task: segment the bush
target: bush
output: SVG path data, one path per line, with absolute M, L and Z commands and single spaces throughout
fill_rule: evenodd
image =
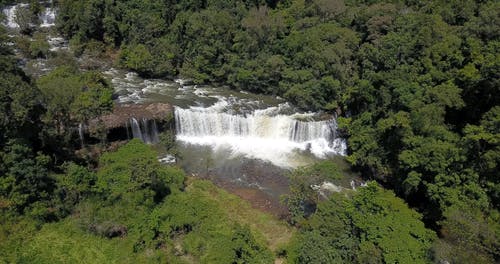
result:
M 386 191 L 372 182 L 366 187 L 360 188 L 350 198 L 343 193 L 335 194 L 327 201 L 320 203 L 315 214 L 302 225 L 301 231 L 296 237 L 289 250 L 289 263 L 429 263 L 431 259 L 430 251 L 433 243 L 437 238 L 434 232 L 426 228 L 421 220 L 421 215 L 412 210 L 400 199 L 396 197 L 392 191 Z
M 30 44 L 30 57 L 35 58 L 47 58 L 49 54 L 50 50 L 50 46 L 46 39 L 44 34 L 38 33 L 34 35 L 33 40 Z
M 168 39 L 164 38 L 153 41 L 155 42 L 150 47 L 142 44 L 132 45 L 126 46 L 122 48 L 119 58 L 119 65 L 137 72 L 141 75 L 147 77 L 171 77 L 177 74 L 176 68 L 178 52 L 177 50 L 177 46 L 170 43 Z

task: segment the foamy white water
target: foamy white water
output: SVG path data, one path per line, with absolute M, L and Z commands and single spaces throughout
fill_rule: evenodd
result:
M 297 117 L 303 118 L 313 114 L 298 114 L 288 115 L 280 114 L 280 106 L 251 112 L 245 115 L 223 112 L 228 105 L 228 101 L 222 100 L 208 108 L 192 107 L 188 109 L 176 108 L 175 113 L 177 136 L 178 140 L 185 143 L 212 146 L 215 150 L 223 148 L 229 149 L 234 157 L 241 155 L 248 158 L 261 159 L 282 167 L 294 167 L 300 165 L 299 153 L 308 152 L 319 158 L 324 158 L 329 155 L 345 155 L 346 149 L 345 140 L 336 136 L 337 125 L 334 119 L 319 121 L 299 121 Z
M 56 36 L 57 37 L 52 36 L 48 36 L 47 39 L 48 44 L 49 42 L 50 47 L 50 51 L 54 51 L 53 52 L 61 50 L 69 50 L 69 46 L 68 41 L 67 42 L 64 38 Z
M 24 3 L 19 4 L 5 7 L 2 11 L 5 17 L 4 25 L 8 28 L 15 29 L 20 28 L 16 21 L 16 13 L 19 8 L 24 8 L 30 5 Z M 56 10 L 50 7 L 46 7 L 43 12 L 39 15 L 40 27 L 44 28 L 48 28 L 54 26 L 55 26 Z
M 44 27 L 46 28 L 50 27 L 55 26 L 56 12 L 53 8 L 45 8 L 44 12 L 40 14 L 40 18 L 41 22 L 40 27 Z
M 16 20 L 16 15 L 17 9 L 21 6 L 27 6 L 27 4 L 19 4 L 17 5 L 9 6 L 3 9 L 2 11 L 5 17 L 4 25 L 9 28 L 14 29 L 19 28 L 19 25 L 16 23 L 15 18 Z

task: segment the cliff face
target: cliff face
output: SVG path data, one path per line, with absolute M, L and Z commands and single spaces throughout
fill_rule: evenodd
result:
M 112 113 L 104 115 L 89 121 L 86 125 L 81 124 L 78 129 L 79 136 L 82 143 L 91 145 L 100 142 L 109 142 L 126 141 L 135 138 L 141 139 L 144 143 L 154 144 L 159 142 L 159 134 L 164 131 L 169 129 L 173 129 L 173 106 L 163 103 L 152 103 L 150 104 L 120 104 L 115 106 Z
M 151 104 L 121 104 L 115 106 L 112 113 L 108 114 L 92 120 L 89 122 L 88 127 L 90 131 L 95 131 L 98 125 L 98 124 L 102 124 L 105 129 L 109 130 L 122 127 L 127 127 L 131 119 L 134 118 L 138 120 L 155 120 L 159 122 L 163 122 L 167 121 L 169 117 L 173 114 L 173 108 L 171 105 L 163 103 L 153 103 Z

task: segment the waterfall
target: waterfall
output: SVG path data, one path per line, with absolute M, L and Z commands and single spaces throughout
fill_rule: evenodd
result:
M 19 28 L 19 25 L 15 22 L 16 17 L 16 13 L 19 7 L 25 7 L 29 5 L 25 3 L 21 3 L 23 4 L 12 5 L 14 6 L 9 6 L 3 9 L 3 13 L 6 19 L 5 23 L 4 23 L 6 27 L 14 29 Z M 55 25 L 56 13 L 56 12 L 53 8 L 47 7 L 46 7 L 42 13 L 40 13 L 39 17 L 40 23 L 40 27 L 51 27 Z
M 40 27 L 50 27 L 55 26 L 55 22 L 56 14 L 55 10 L 52 8 L 47 7 L 40 15 L 40 20 L 41 22 Z
M 330 141 L 335 138 L 337 125 L 335 119 L 325 121 L 307 122 L 293 120 L 292 127 L 290 131 L 290 139 L 296 142 L 304 142 L 320 138 L 324 138 L 325 140 Z
M 134 138 L 138 138 L 142 140 L 143 140 L 142 133 L 140 126 L 137 120 L 138 119 L 136 119 L 132 117 L 130 121 L 131 121 L 131 125 L 133 136 Z
M 288 166 L 286 158 L 296 150 L 307 151 L 320 158 L 330 154 L 345 155 L 346 147 L 345 140 L 336 137 L 337 125 L 335 119 L 319 121 L 304 121 L 296 120 L 297 115 L 269 114 L 273 111 L 260 110 L 245 114 L 230 114 L 207 108 L 193 107 L 189 109 L 175 108 L 175 117 L 177 138 L 182 141 L 193 144 L 210 145 L 216 147 L 226 146 L 230 148 L 233 153 L 238 153 L 255 158 L 267 159 L 280 166 Z
M 151 135 L 151 139 L 153 143 L 158 143 L 160 141 L 159 138 L 159 134 L 157 125 L 155 120 L 153 119 L 151 123 L 151 132 L 150 130 Z
M 158 130 L 155 120 L 142 119 L 140 123 L 136 118 L 132 117 L 130 120 L 130 125 L 132 130 L 132 134 L 134 138 L 137 138 L 141 140 L 146 143 L 151 144 L 158 143 L 159 141 Z
M 323 121 L 316 121 L 306 122 L 293 119 L 293 116 L 280 115 L 274 116 L 269 116 L 256 113 L 245 115 L 233 115 L 225 113 L 209 112 L 203 112 L 177 108 L 175 111 L 176 127 L 178 135 L 191 136 L 219 136 L 254 137 L 281 139 L 286 139 L 296 142 L 304 142 L 319 139 L 323 139 L 327 141 L 333 140 L 335 135 L 336 123 L 334 119 Z
M 17 9 L 19 6 L 23 7 L 28 5 L 26 4 L 19 4 L 17 5 L 9 6 L 7 7 L 2 10 L 5 17 L 5 21 L 4 24 L 7 28 L 11 28 L 16 29 L 14 28 L 19 28 L 19 25 L 15 22 Z
M 82 148 L 84 145 L 84 141 L 85 125 L 83 123 L 79 123 L 78 129 L 79 135 L 79 137 L 81 142 Z
M 142 137 L 144 142 L 149 143 L 151 142 L 151 139 L 150 132 L 148 124 L 148 120 L 144 119 L 142 119 L 141 125 L 143 129 L 142 130 Z
M 132 139 L 130 138 L 129 127 L 129 123 L 128 121 L 125 125 L 127 138 L 128 140 Z

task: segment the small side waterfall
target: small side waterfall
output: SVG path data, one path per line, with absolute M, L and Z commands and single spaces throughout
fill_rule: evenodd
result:
M 5 8 L 2 10 L 5 17 L 4 25 L 8 28 L 10 28 L 14 29 L 19 28 L 19 26 L 15 20 L 16 20 L 16 14 L 18 7 L 24 7 L 28 5 L 26 4 L 19 4 L 17 5 L 9 6 Z
M 46 28 L 50 27 L 55 26 L 56 12 L 53 8 L 51 8 L 47 7 L 40 15 L 39 17 L 40 21 L 40 27 L 44 27 Z
M 20 4 L 5 7 L 2 11 L 5 17 L 4 25 L 8 28 L 15 29 L 20 28 L 16 21 L 16 13 L 19 8 L 25 8 L 29 6 L 29 4 L 23 3 L 18 3 Z M 47 28 L 55 26 L 56 14 L 56 10 L 50 7 L 46 7 L 39 15 L 39 26 L 43 28 Z
M 295 142 L 304 142 L 320 138 L 322 138 L 330 142 L 336 137 L 336 133 L 337 125 L 335 120 L 331 118 L 331 120 L 311 122 L 307 122 L 294 120 L 290 132 L 290 139 Z
M 131 118 L 130 122 L 132 130 L 132 133 L 134 138 L 138 138 L 144 141 L 144 140 L 142 136 L 142 132 L 139 123 L 136 118 Z
M 151 123 L 151 128 L 150 132 L 151 134 L 151 138 L 152 142 L 156 143 L 160 141 L 159 138 L 159 132 L 158 127 L 156 121 L 157 120 L 152 120 Z
M 84 124 L 83 123 L 79 123 L 78 130 L 79 136 L 81 143 L 82 147 L 84 146 L 85 142 L 84 143 L 85 134 L 85 130 L 86 128 Z
M 132 117 L 130 120 L 130 125 L 132 132 L 133 138 L 137 138 L 141 140 L 146 143 L 151 144 L 158 143 L 159 141 L 159 135 L 158 128 L 155 120 L 142 119 L 140 122 L 135 118 Z

